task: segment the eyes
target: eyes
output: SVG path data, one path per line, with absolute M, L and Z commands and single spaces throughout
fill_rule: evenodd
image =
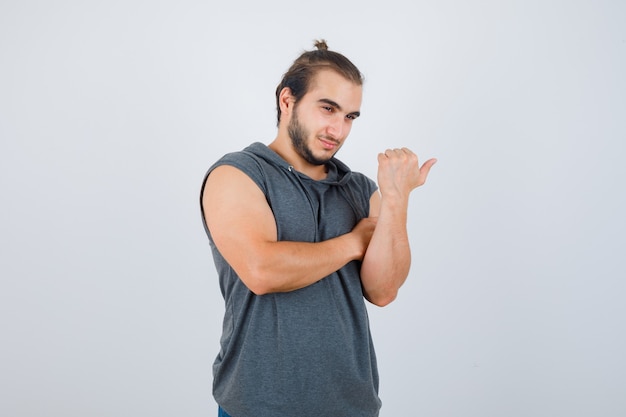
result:
M 329 114 L 332 114 L 336 112 L 336 108 L 332 106 L 323 106 L 321 107 L 323 111 Z M 351 121 L 353 121 L 357 119 L 358 115 L 354 113 L 350 113 L 345 116 L 345 117 Z

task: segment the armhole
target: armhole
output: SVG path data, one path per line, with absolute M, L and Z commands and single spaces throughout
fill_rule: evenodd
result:
M 265 177 L 259 162 L 254 154 L 246 151 L 242 151 L 226 155 L 208 169 L 204 177 L 201 187 L 199 198 L 202 219 L 205 229 L 208 233 L 208 228 L 206 224 L 203 202 L 203 197 L 207 181 L 212 171 L 221 166 L 228 165 L 240 170 L 252 180 L 267 197 L 267 189 L 265 185 Z M 246 160 L 250 162 L 245 163 Z

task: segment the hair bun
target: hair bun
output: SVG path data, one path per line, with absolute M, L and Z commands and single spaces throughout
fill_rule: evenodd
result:
M 319 50 L 328 50 L 328 46 L 325 40 L 323 39 L 319 40 L 316 40 L 314 46 Z

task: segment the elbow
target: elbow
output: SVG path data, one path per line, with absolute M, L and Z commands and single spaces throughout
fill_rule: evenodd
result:
M 246 277 L 240 276 L 241 280 L 248 289 L 255 295 L 260 296 L 268 294 L 274 292 L 272 288 L 263 280 L 258 277 Z
M 260 296 L 275 292 L 273 285 L 272 275 L 268 268 L 261 263 L 247 264 L 240 273 L 237 270 L 237 274 L 246 287 L 254 294 Z
M 365 274 L 363 270 L 361 272 L 363 294 L 366 300 L 379 307 L 384 307 L 392 303 L 397 297 L 400 288 L 407 276 L 403 274 L 396 274 L 388 280 L 377 280 L 374 276 Z M 393 274 L 384 273 L 377 274 L 377 276 L 389 276 Z
M 260 296 L 268 294 L 272 292 L 269 288 L 261 283 L 253 282 L 252 283 L 249 279 L 246 283 L 246 281 L 242 279 L 242 280 L 248 289 L 255 295 Z
M 387 291 L 387 292 L 376 294 L 370 295 L 366 295 L 366 299 L 371 303 L 379 307 L 384 307 L 392 303 L 396 299 L 397 295 L 397 291 Z

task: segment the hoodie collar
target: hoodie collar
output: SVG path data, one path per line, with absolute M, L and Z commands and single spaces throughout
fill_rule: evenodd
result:
M 350 169 L 342 162 L 334 157 L 329 160 L 326 165 L 328 169 L 327 177 L 321 180 L 317 181 L 302 173 L 297 171 L 275 152 L 266 145 L 259 142 L 255 142 L 246 148 L 245 150 L 254 154 L 272 165 L 277 166 L 294 173 L 304 180 L 333 185 L 344 185 L 349 179 L 352 173 Z

